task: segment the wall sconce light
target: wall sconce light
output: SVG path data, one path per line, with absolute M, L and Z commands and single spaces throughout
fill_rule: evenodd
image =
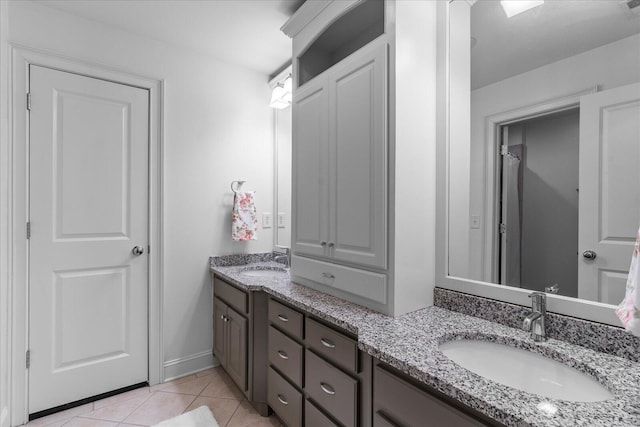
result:
M 273 89 L 271 99 L 269 106 L 273 108 L 279 109 L 283 109 L 291 105 L 292 99 L 292 77 L 290 73 L 282 82 L 278 82 Z
M 501 0 L 501 5 L 505 12 L 508 18 L 524 12 L 528 10 L 539 6 L 543 4 L 545 0 Z

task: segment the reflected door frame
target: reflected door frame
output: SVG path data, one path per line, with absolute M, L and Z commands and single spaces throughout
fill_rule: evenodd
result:
M 594 87 L 589 89 L 539 103 L 500 113 L 486 117 L 485 151 L 486 155 L 485 184 L 487 191 L 484 198 L 486 204 L 484 208 L 485 220 L 482 237 L 485 249 L 482 253 L 484 257 L 483 262 L 483 281 L 494 283 L 498 283 L 500 271 L 499 266 L 494 260 L 499 259 L 500 251 L 500 235 L 498 231 L 500 220 L 500 178 L 499 168 L 500 162 L 501 127 L 524 120 L 540 117 L 576 108 L 580 106 L 580 97 L 597 92 L 598 88 Z
M 149 381 L 151 385 L 163 382 L 162 307 L 162 262 L 163 258 L 162 241 L 162 129 L 163 81 L 156 79 L 127 73 L 103 66 L 19 46 L 11 46 L 11 65 L 10 134 L 9 149 L 11 153 L 11 161 L 7 174 L 10 178 L 8 200 L 11 232 L 9 237 L 11 249 L 10 276 L 11 309 L 10 328 L 12 333 L 10 370 L 13 374 L 7 387 L 12 392 L 10 425 L 19 425 L 28 422 L 28 371 L 25 362 L 28 340 L 28 268 L 26 224 L 28 220 L 29 187 L 28 182 L 28 124 L 27 97 L 29 80 L 28 69 L 31 64 L 138 87 L 149 90 L 149 142 L 149 242 L 150 246 L 149 263 Z M 5 377 L 0 381 L 9 381 Z

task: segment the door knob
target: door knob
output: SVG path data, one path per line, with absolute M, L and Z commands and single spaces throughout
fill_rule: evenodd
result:
M 132 250 L 132 253 L 137 256 L 144 254 L 144 248 L 141 246 L 134 246 Z
M 596 258 L 597 256 L 597 255 L 594 251 L 590 250 L 587 250 L 583 252 L 583 257 L 587 259 L 592 260 Z

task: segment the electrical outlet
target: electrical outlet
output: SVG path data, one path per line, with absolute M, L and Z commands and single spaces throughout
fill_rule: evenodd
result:
M 284 212 L 279 212 L 277 218 L 277 224 L 278 228 L 285 228 L 286 226 L 285 222 L 286 216 Z
M 478 215 L 471 215 L 470 224 L 471 229 L 480 229 L 480 216 Z
M 266 212 L 262 214 L 262 228 L 271 228 L 273 225 L 273 214 L 269 212 Z

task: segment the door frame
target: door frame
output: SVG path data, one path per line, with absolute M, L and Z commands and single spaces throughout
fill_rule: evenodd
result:
M 495 261 L 499 254 L 500 240 L 498 230 L 498 223 L 500 216 L 500 198 L 496 196 L 500 190 L 500 177 L 495 166 L 500 165 L 500 149 L 501 127 L 524 120 L 545 116 L 579 107 L 580 97 L 597 92 L 598 86 L 535 104 L 499 113 L 486 117 L 485 122 L 485 182 L 484 213 L 485 217 L 483 237 L 482 238 L 484 249 L 482 253 L 490 256 L 483 255 L 483 281 L 497 283 L 499 268 Z
M 148 378 L 150 386 L 163 381 L 162 299 L 163 283 L 163 217 L 162 213 L 163 177 L 163 103 L 164 80 L 133 74 L 101 64 L 96 64 L 19 45 L 10 44 L 10 121 L 8 176 L 10 181 L 8 186 L 9 238 L 11 249 L 10 275 L 11 311 L 11 359 L 10 364 L 11 380 L 11 425 L 19 425 L 28 422 L 28 371 L 25 364 L 29 330 L 28 281 L 29 264 L 26 225 L 28 218 L 29 188 L 29 169 L 28 164 L 29 126 L 26 102 L 29 85 L 29 65 L 36 65 L 141 88 L 149 90 L 149 207 L 148 218 L 150 251 L 149 260 Z

